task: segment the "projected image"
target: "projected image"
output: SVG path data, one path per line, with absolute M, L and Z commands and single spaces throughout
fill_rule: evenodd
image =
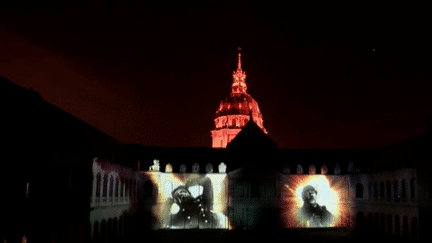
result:
M 326 206 L 322 206 L 318 205 L 317 200 L 317 191 L 312 185 L 308 185 L 303 188 L 302 193 L 303 206 L 298 209 L 296 213 L 297 219 L 301 225 L 312 227 L 330 227 L 334 217 L 326 208 Z
M 293 175 L 283 178 L 283 185 L 281 197 L 281 202 L 284 209 L 282 217 L 283 226 L 289 228 L 346 227 L 351 223 L 352 207 L 352 200 L 349 194 L 349 186 L 347 178 L 336 176 L 314 175 Z
M 228 228 L 228 219 L 226 215 L 226 178 L 226 174 L 210 174 L 206 175 L 194 174 L 154 173 L 152 173 L 152 179 L 159 188 L 157 204 L 153 207 L 153 212 L 158 220 L 158 224 L 155 228 L 177 229 L 206 228 Z

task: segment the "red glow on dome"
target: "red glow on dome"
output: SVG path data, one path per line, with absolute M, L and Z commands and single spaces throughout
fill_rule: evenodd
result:
M 220 147 L 225 148 L 227 144 L 231 141 L 246 124 L 246 122 L 242 123 L 237 122 L 242 121 L 249 120 L 251 113 L 254 122 L 267 134 L 267 132 L 263 125 L 262 115 L 259 110 L 258 103 L 247 93 L 246 76 L 245 72 L 241 69 L 241 55 L 239 52 L 238 57 L 238 64 L 237 69 L 233 74 L 233 80 L 232 89 L 229 97 L 221 101 L 219 108 L 216 113 L 215 124 L 215 128 L 212 132 L 211 130 L 213 142 L 212 147 Z M 220 118 L 222 117 L 225 122 L 221 122 Z

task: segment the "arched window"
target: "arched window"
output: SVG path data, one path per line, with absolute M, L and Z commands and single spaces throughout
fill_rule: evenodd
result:
M 125 181 L 125 197 L 129 196 L 128 195 L 128 191 L 130 186 L 129 185 L 130 182 L 128 178 L 126 178 Z
M 372 183 L 369 183 L 368 186 L 368 195 L 370 201 L 372 198 Z
M 93 235 L 93 241 L 94 243 L 98 243 L 100 242 L 100 238 L 99 233 L 100 235 L 99 228 L 99 223 L 97 220 L 94 224 Z
M 386 183 L 387 195 L 387 199 L 390 200 L 391 200 L 391 182 L 388 180 Z
M 119 236 L 123 236 L 124 234 L 124 228 L 123 230 L 124 226 L 124 216 L 122 216 L 124 215 L 120 216 L 119 223 Z
M 120 186 L 119 184 L 120 190 L 120 197 L 124 197 L 124 181 L 122 184 L 121 179 L 119 182 Z
M 373 196 L 375 200 L 378 196 L 378 186 L 377 182 L 374 182 L 374 189 Z
M 401 194 L 402 198 L 406 198 L 406 180 L 404 179 L 402 179 L 401 186 Z
M 136 198 L 137 193 L 136 186 L 137 182 L 136 184 L 136 180 L 133 180 L 133 197 Z
M 396 202 L 400 201 L 399 200 L 398 185 L 398 180 L 394 180 L 394 186 L 393 184 L 394 190 L 394 197 Z
M 105 197 L 107 196 L 107 192 L 108 180 L 108 175 L 105 174 L 103 178 L 103 191 L 102 196 Z
M 378 230 L 379 226 L 379 215 L 378 213 L 374 213 L 374 230 Z
M 363 231 L 365 228 L 365 221 L 364 216 L 362 212 L 357 212 L 356 217 L 356 229 L 359 231 Z
M 111 218 L 108 219 L 107 228 L 107 232 L 108 242 L 112 242 L 113 238 L 113 222 Z
M 363 198 L 363 184 L 361 183 L 357 183 L 356 186 L 356 198 Z
M 396 215 L 395 218 L 395 235 L 400 235 L 400 219 L 399 215 Z
M 96 177 L 96 197 L 100 197 L 101 187 L 101 173 L 98 173 Z
M 116 218 L 114 218 L 113 223 L 113 233 L 114 241 L 117 242 L 118 238 L 119 234 L 118 236 L 118 219 Z
M 411 230 L 412 238 L 417 239 L 418 237 L 418 231 L 417 218 L 415 217 L 413 217 L 412 220 Z
M 403 222 L 401 223 L 403 223 L 402 227 L 403 231 L 403 236 L 405 237 L 409 237 L 408 219 L 408 217 L 406 216 L 403 217 Z
M 393 234 L 393 227 L 392 216 L 393 215 L 389 214 L 387 216 L 387 230 L 388 234 Z
M 116 183 L 115 188 L 115 197 L 117 198 L 119 195 L 119 179 L 117 176 L 116 180 L 115 185 Z
M 236 121 L 236 120 L 234 117 L 232 120 L 232 126 L 236 127 L 237 126 Z
M 384 187 L 384 182 L 380 182 L 380 197 L 382 200 L 385 196 Z
M 411 178 L 410 181 L 410 195 L 411 199 L 413 199 L 414 201 L 415 197 L 415 178 Z
M 107 229 L 106 220 L 102 220 L 101 224 L 100 237 L 100 241 L 101 243 L 105 243 L 107 238 Z
M 112 175 L 110 177 L 109 193 L 109 197 L 113 197 L 114 185 L 114 179 Z

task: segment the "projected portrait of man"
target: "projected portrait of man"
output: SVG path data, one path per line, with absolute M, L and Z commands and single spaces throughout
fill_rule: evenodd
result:
M 200 179 L 187 182 L 185 186 L 180 186 L 174 189 L 172 193 L 173 202 L 171 205 L 170 213 L 166 221 L 165 228 L 219 228 L 220 223 L 217 215 L 212 212 L 213 202 L 213 190 L 211 180 L 206 177 Z
M 297 219 L 303 227 L 330 227 L 333 219 L 333 215 L 327 210 L 325 206 L 321 206 L 317 204 L 317 190 L 313 186 L 309 185 L 303 188 L 303 190 L 301 195 L 304 203 L 303 206 L 298 209 L 296 213 Z

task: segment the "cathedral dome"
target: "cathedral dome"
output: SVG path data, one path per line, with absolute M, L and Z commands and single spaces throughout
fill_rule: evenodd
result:
M 246 76 L 245 72 L 241 69 L 241 55 L 239 52 L 238 57 L 238 63 L 237 70 L 233 72 L 233 82 L 231 88 L 231 92 L 229 96 L 223 100 L 221 102 L 215 116 L 215 121 L 213 130 L 211 130 L 213 147 L 220 148 L 226 148 L 227 144 L 249 123 L 254 122 L 266 135 L 267 132 L 263 125 L 263 119 L 257 102 L 247 93 Z
M 262 118 L 262 116 L 259 109 L 258 104 L 249 94 L 245 93 L 231 93 L 229 97 L 221 101 L 219 108 L 216 112 L 216 118 L 221 116 L 232 115 L 249 115 L 252 113 L 252 117 L 258 116 L 255 118 Z

